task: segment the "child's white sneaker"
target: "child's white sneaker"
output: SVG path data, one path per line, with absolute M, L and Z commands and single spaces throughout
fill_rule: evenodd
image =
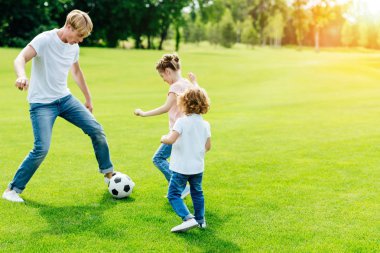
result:
M 18 194 L 18 193 L 13 190 L 9 191 L 5 191 L 2 196 L 2 198 L 8 200 L 8 201 L 17 202 L 24 202 L 24 201 Z
M 181 195 L 181 199 L 183 199 L 190 194 L 190 186 L 186 185 L 186 186 Z
M 185 221 L 181 224 L 172 228 L 171 231 L 172 232 L 184 232 L 195 227 L 198 227 L 199 225 L 195 219 L 193 218 L 192 218 Z
M 199 228 L 204 229 L 207 227 L 206 222 L 205 220 L 203 223 L 199 223 Z

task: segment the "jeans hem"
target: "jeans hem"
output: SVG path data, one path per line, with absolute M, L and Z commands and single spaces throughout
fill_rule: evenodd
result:
M 114 171 L 114 169 L 115 168 L 111 167 L 110 168 L 102 170 L 103 169 L 99 169 L 99 172 L 103 174 L 106 174 Z
M 17 193 L 19 194 L 23 192 L 24 191 L 16 187 L 12 186 L 11 182 L 8 186 L 8 189 L 13 190 Z
M 202 219 L 195 220 L 200 224 L 203 224 L 205 220 L 204 218 Z
M 183 218 L 183 221 L 186 221 L 195 217 L 191 214 L 189 214 L 187 215 Z

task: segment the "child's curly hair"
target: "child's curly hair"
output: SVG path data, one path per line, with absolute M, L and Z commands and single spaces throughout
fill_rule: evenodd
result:
M 156 70 L 157 70 L 160 72 L 164 72 L 166 68 L 169 68 L 175 71 L 179 70 L 180 68 L 180 60 L 177 54 L 164 54 L 161 59 L 157 62 L 156 66 Z
M 205 90 L 201 88 L 192 88 L 187 90 L 182 94 L 178 97 L 177 104 L 186 115 L 193 114 L 206 114 L 208 111 L 210 107 L 210 100 Z

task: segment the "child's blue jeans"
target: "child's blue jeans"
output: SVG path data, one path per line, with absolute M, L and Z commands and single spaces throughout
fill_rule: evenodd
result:
M 51 103 L 46 104 L 40 103 L 30 103 L 30 116 L 32 124 L 34 136 L 34 147 L 26 157 L 18 169 L 12 181 L 9 185 L 9 189 L 14 190 L 18 193 L 22 192 L 27 184 L 46 156 L 49 150 L 54 122 L 58 116 L 63 118 L 83 130 L 83 132 L 90 136 L 98 163 L 100 172 L 105 174 L 113 171 L 113 166 L 111 162 L 107 141 L 102 126 L 96 121 L 94 117 L 83 104 L 70 94 Z
M 194 217 L 200 224 L 204 222 L 205 206 L 204 201 L 204 197 L 202 187 L 202 183 L 203 173 L 196 174 L 192 175 L 186 175 L 178 173 L 173 171 L 171 179 L 169 184 L 168 197 L 170 203 L 172 207 L 178 216 L 184 221 Z M 181 194 L 186 186 L 187 181 L 190 185 L 190 192 L 193 203 L 194 209 L 194 216 L 190 213 L 187 207 L 184 202 L 181 198 Z

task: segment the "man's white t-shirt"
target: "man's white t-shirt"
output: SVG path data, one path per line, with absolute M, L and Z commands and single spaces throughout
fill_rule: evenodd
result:
M 58 29 L 54 29 L 38 35 L 28 44 L 33 47 L 37 54 L 32 61 L 32 67 L 30 83 L 28 91 L 28 99 L 29 103 L 49 103 L 66 96 L 70 94 L 70 91 L 67 86 L 67 79 L 70 68 L 79 58 L 79 48 L 78 44 L 69 45 L 69 43 L 65 43 L 57 36 Z
M 208 139 L 211 135 L 210 126 L 208 122 L 203 120 L 202 116 L 198 114 L 193 114 L 179 118 L 174 125 L 173 130 L 178 132 L 180 135 L 172 147 L 170 162 L 170 169 L 175 172 L 187 175 L 192 175 L 200 173 L 204 171 L 204 167 L 205 145 Z

